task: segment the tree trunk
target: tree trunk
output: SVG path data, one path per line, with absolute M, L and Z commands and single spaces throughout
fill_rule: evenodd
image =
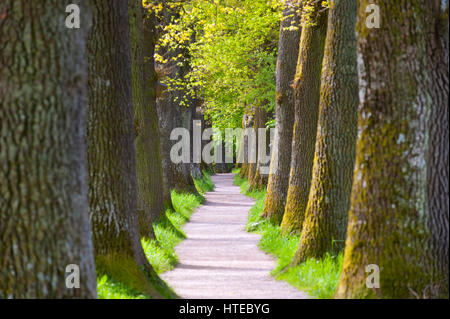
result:
M 173 129 L 185 127 L 191 132 L 190 126 L 188 126 L 188 119 L 192 125 L 190 119 L 189 110 L 183 110 L 180 103 L 184 98 L 185 90 L 177 88 L 169 88 L 157 101 L 158 121 L 160 133 L 160 137 L 161 153 L 163 161 L 163 172 L 170 188 L 182 193 L 186 192 L 196 194 L 198 194 L 190 170 L 191 163 L 173 163 L 170 157 L 170 152 L 173 145 L 179 141 L 170 141 L 170 136 Z M 161 81 L 167 78 L 174 79 L 179 79 L 183 77 L 186 71 L 186 67 L 180 67 L 173 62 L 169 62 L 163 65 L 158 65 Z M 177 50 L 168 55 L 168 60 L 171 61 L 173 57 L 177 56 L 182 53 Z M 161 51 L 160 55 L 165 55 Z
M 145 13 L 140 0 L 129 0 L 130 26 L 130 35 L 133 89 L 135 134 L 136 168 L 138 191 L 137 207 L 138 211 L 140 231 L 140 237 L 155 238 L 152 225 L 163 213 L 169 199 L 165 198 L 161 188 L 163 184 L 160 151 L 156 106 L 156 72 L 154 66 L 154 54 L 155 38 L 154 15 Z
M 228 165 L 229 164 L 225 163 L 225 152 L 226 148 L 225 147 L 224 134 L 222 133 L 222 138 L 220 141 L 216 141 L 216 143 L 220 143 L 220 146 L 216 147 L 219 149 L 220 148 L 221 155 L 220 162 L 218 162 L 214 161 L 214 173 L 227 173 L 228 171 Z M 214 159 L 216 159 L 215 156 Z
M 244 146 L 244 133 L 242 132 L 241 136 L 238 138 L 236 138 L 236 161 L 234 167 L 236 169 L 243 169 L 243 163 L 245 162 Z M 246 115 L 244 113 L 242 123 L 242 130 L 244 130 L 244 119 Z
M 171 141 L 170 136 L 173 129 L 178 128 L 185 128 L 192 132 L 192 126 L 190 106 L 192 105 L 192 99 L 190 95 L 182 85 L 174 84 L 178 81 L 185 83 L 184 77 L 189 71 L 190 66 L 185 60 L 189 53 L 186 47 L 179 47 L 175 49 L 161 46 L 157 53 L 162 56 L 169 62 L 165 63 L 158 63 L 156 67 L 159 77 L 160 83 L 168 84 L 165 93 L 157 99 L 157 106 L 158 122 L 160 133 L 160 140 L 164 179 L 168 182 L 169 188 L 181 193 L 186 193 L 199 194 L 195 186 L 191 173 L 191 163 L 173 163 L 170 157 L 170 152 L 172 148 L 178 141 Z M 172 10 L 168 9 L 163 10 L 162 15 L 162 23 L 163 27 L 179 17 L 178 7 Z
M 143 44 L 144 62 L 143 66 L 144 74 L 144 79 L 149 83 L 144 87 L 152 87 L 155 89 L 154 93 L 149 89 L 144 89 L 146 98 L 153 103 L 149 111 L 152 135 L 157 138 L 153 138 L 151 145 L 154 155 L 151 159 L 151 165 L 154 176 L 152 184 L 152 192 L 163 194 L 154 198 L 155 201 L 162 200 L 164 210 L 165 209 L 173 209 L 170 188 L 168 184 L 164 179 L 161 149 L 160 142 L 160 135 L 158 123 L 158 116 L 157 111 L 155 86 L 159 80 L 155 69 L 155 59 L 154 59 L 156 39 L 156 34 L 155 17 L 147 11 L 143 17 Z M 159 211 L 159 207 L 158 210 L 154 210 L 155 214 Z
M 257 129 L 254 129 L 258 126 L 256 125 L 257 117 L 258 107 L 251 107 L 251 115 L 248 119 L 248 128 L 250 128 L 255 136 L 253 141 L 247 136 L 247 154 L 249 157 L 247 169 L 247 175 L 246 177 L 248 182 L 249 190 L 251 189 L 250 183 L 253 179 L 256 173 L 256 169 L 257 165 L 256 161 L 257 159 Z
M 286 2 L 281 25 L 276 75 L 276 115 L 275 134 L 270 171 L 268 179 L 268 185 L 264 208 L 262 215 L 276 224 L 280 224 L 283 216 L 289 184 L 289 176 L 291 160 L 291 148 L 294 117 L 294 92 L 292 86 L 295 74 L 295 70 L 298 57 L 301 29 L 297 30 L 292 30 L 286 29 L 293 25 L 300 27 L 300 18 L 296 11 L 299 9 L 297 0 L 290 0 Z
M 435 287 L 436 293 L 448 296 L 449 292 L 448 282 L 449 278 L 449 130 L 448 107 L 449 81 L 448 72 L 449 66 L 448 61 L 448 0 L 441 12 L 440 1 L 436 0 L 432 4 L 434 12 L 430 24 L 435 26 L 435 35 L 427 37 L 431 68 L 430 87 L 436 89 L 432 93 L 433 104 L 431 109 L 429 129 L 430 133 L 428 159 L 428 199 L 430 214 L 429 226 L 432 237 L 430 250 L 435 268 L 435 282 L 440 281 L 444 284 Z
M 327 252 L 336 254 L 344 248 L 352 182 L 355 157 L 355 148 L 357 129 L 358 86 L 355 27 L 356 23 L 356 0 L 330 0 L 328 28 L 322 72 L 321 96 L 319 108 L 319 119 L 316 142 L 312 182 L 311 189 L 299 246 L 292 264 L 295 265 L 305 261 L 307 257 L 320 258 Z
M 252 176 L 249 176 L 248 183 L 249 181 L 249 191 L 256 190 L 260 190 L 266 187 L 267 183 L 267 176 L 263 175 L 260 170 L 261 164 L 261 159 L 259 155 L 259 144 L 258 146 L 259 140 L 258 129 L 265 128 L 267 120 L 267 111 L 261 107 L 257 107 L 255 113 L 255 119 L 253 125 L 254 131 L 256 135 L 256 143 L 257 144 L 253 145 L 254 150 L 252 151 L 256 152 L 256 163 L 252 167 Z M 266 133 L 266 151 L 267 149 L 267 143 L 269 139 Z
M 94 241 L 96 266 L 99 274 L 105 274 L 129 286 L 154 298 L 160 298 L 164 284 L 156 274 L 146 258 L 140 242 L 136 200 L 137 187 L 134 142 L 132 84 L 129 29 L 128 2 L 100 0 L 94 2 L 94 22 L 90 33 L 88 49 L 89 67 L 88 149 L 89 177 L 89 195 Z
M 371 1 L 366 0 L 359 3 L 357 28 L 358 36 L 358 63 L 360 78 L 360 105 L 358 123 L 359 129 L 355 173 L 352 191 L 348 230 L 342 273 L 336 296 L 340 298 L 363 298 L 367 297 L 400 298 L 435 297 L 437 282 L 432 270 L 437 261 L 432 260 L 427 245 L 430 235 L 426 220 L 430 219 L 427 201 L 427 178 L 430 174 L 427 168 L 429 144 L 429 116 L 434 104 L 432 97 L 437 89 L 429 80 L 436 67 L 429 63 L 428 58 L 432 52 L 428 52 L 427 41 L 435 35 L 435 13 L 432 7 L 423 6 L 421 1 L 397 1 L 379 2 L 383 25 L 377 30 L 369 30 L 365 24 L 366 15 L 365 8 Z M 368 264 L 377 264 L 380 270 L 380 288 L 369 288 L 366 284 L 367 274 L 365 270 Z
M 249 151 L 248 147 L 249 139 L 248 135 L 244 134 L 246 129 L 251 127 L 252 117 L 252 115 L 251 115 L 246 111 L 243 116 L 242 127 L 243 132 L 242 143 L 242 151 L 243 161 L 242 166 L 240 172 L 240 178 L 246 178 L 248 175 L 248 170 L 249 166 L 248 157 Z
M 193 181 L 190 171 L 190 163 L 173 163 L 170 157 L 170 152 L 172 147 L 177 141 L 170 141 L 170 135 L 173 129 L 183 127 L 183 124 L 181 116 L 182 111 L 180 106 L 177 102 L 182 98 L 182 92 L 178 91 L 172 91 L 170 92 L 166 92 L 163 97 L 157 100 L 157 106 L 159 123 L 161 152 L 163 161 L 163 171 L 166 176 L 166 179 L 170 188 L 182 193 L 186 192 L 196 194 L 198 194 Z
M 48 6 L 46 1 L 7 0 L 0 2 L 0 102 L 0 264 L 0 298 L 96 298 L 96 282 L 87 194 L 85 129 L 86 125 L 87 73 L 86 45 L 91 15 L 90 6 L 84 6 L 80 29 L 76 31 L 67 29 L 63 20 L 54 18 L 65 13 L 66 5 L 59 1 L 53 1 Z M 66 267 L 71 264 L 79 265 L 80 289 L 66 287 Z M 81 7 L 80 1 L 72 1 Z
M 201 140 L 199 145 L 200 149 L 200 163 L 196 163 L 197 158 L 195 157 L 194 150 L 194 143 L 198 142 L 194 140 L 194 124 L 195 123 L 191 122 L 192 131 L 190 136 L 191 140 L 191 169 L 190 169 L 192 177 L 196 179 L 199 179 L 203 177 L 201 166 L 202 159 L 201 152 L 202 151 Z M 194 98 L 191 104 L 190 108 L 192 115 L 192 120 L 199 124 L 198 127 L 201 134 L 204 127 L 204 117 L 200 110 L 200 101 L 198 98 Z
M 318 1 L 311 3 L 314 12 L 309 13 L 315 24 L 303 26 L 300 43 L 300 50 L 294 84 L 295 102 L 295 117 L 292 144 L 292 157 L 288 191 L 284 216 L 281 225 L 282 233 L 299 233 L 302 226 L 307 205 L 311 182 L 317 126 L 320 94 L 321 72 L 327 26 L 327 11 L 318 12 L 323 9 Z
M 201 169 L 204 170 L 208 171 L 211 173 L 213 173 L 213 163 L 207 163 L 203 160 L 203 156 L 202 155 L 201 164 Z M 203 114 L 201 114 L 202 130 L 205 130 L 213 127 L 210 120 L 205 120 L 205 118 Z M 204 148 L 208 143 L 209 145 L 209 141 L 205 140 L 202 139 L 201 144 L 201 148 L 202 152 Z

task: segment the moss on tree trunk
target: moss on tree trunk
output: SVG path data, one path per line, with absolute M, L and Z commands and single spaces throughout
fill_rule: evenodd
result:
M 360 102 L 358 124 L 359 129 L 355 173 L 351 198 L 348 229 L 342 273 L 336 296 L 340 298 L 419 298 L 440 296 L 441 279 L 435 272 L 436 260 L 440 257 L 433 254 L 429 248 L 430 232 L 435 231 L 427 226 L 430 218 L 427 177 L 430 173 L 428 156 L 430 136 L 430 112 L 433 108 L 435 89 L 431 74 L 436 67 L 429 59 L 431 55 L 427 43 L 436 33 L 436 15 L 431 6 L 424 7 L 421 1 L 404 1 L 378 1 L 382 15 L 382 27 L 376 30 L 367 28 L 365 24 L 366 15 L 365 8 L 372 1 L 363 1 L 359 4 L 357 29 L 358 35 L 358 63 L 360 78 Z M 380 288 L 369 288 L 366 284 L 367 274 L 365 270 L 368 264 L 377 264 L 380 270 Z
M 260 169 L 261 165 L 266 163 L 261 163 L 262 159 L 260 158 L 259 151 L 259 141 L 258 130 L 265 127 L 267 120 L 267 111 L 261 107 L 256 107 L 255 114 L 253 124 L 253 129 L 256 136 L 255 145 L 252 145 L 252 149 L 251 152 L 255 152 L 256 163 L 250 163 L 250 169 L 248 179 L 249 191 L 254 190 L 259 190 L 265 188 L 267 184 L 267 176 L 261 174 L 261 170 Z M 266 149 L 267 151 L 267 146 L 269 139 L 266 132 Z
M 286 2 L 283 14 L 283 19 L 280 29 L 279 49 L 277 61 L 276 80 L 276 118 L 274 144 L 272 154 L 271 164 L 268 181 L 267 193 L 264 208 L 262 215 L 276 224 L 280 224 L 284 213 L 288 186 L 291 161 L 291 148 L 294 117 L 294 92 L 292 86 L 298 57 L 301 29 L 295 30 L 288 29 L 292 24 L 296 26 L 300 27 L 300 15 L 295 11 L 299 10 L 298 1 L 291 0 Z
M 129 0 L 130 28 L 130 36 L 133 89 L 135 135 L 136 169 L 138 192 L 137 206 L 139 217 L 140 233 L 141 237 L 155 238 L 152 225 L 164 212 L 164 208 L 170 205 L 170 198 L 165 198 L 165 192 L 161 191 L 163 187 L 162 166 L 161 162 L 156 105 L 156 83 L 157 79 L 154 64 L 155 29 L 154 22 L 154 16 L 144 11 L 140 0 Z
M 428 188 L 427 193 L 430 216 L 428 223 L 432 237 L 430 243 L 430 252 L 433 262 L 435 282 L 442 282 L 435 289 L 437 293 L 448 298 L 449 292 L 449 205 L 449 111 L 449 77 L 448 72 L 449 66 L 448 61 L 449 22 L 448 18 L 449 0 L 445 1 L 445 6 L 441 6 L 440 0 L 434 0 L 431 4 L 433 12 L 428 23 L 434 27 L 433 36 L 427 36 L 427 48 L 431 73 L 429 87 L 434 89 L 431 94 L 433 102 L 430 114 L 428 164 L 428 175 L 427 180 Z
M 319 109 L 319 118 L 316 142 L 311 188 L 303 225 L 299 247 L 293 260 L 293 265 L 299 264 L 309 257 L 319 258 L 328 252 L 336 255 L 344 246 L 346 231 L 355 156 L 355 148 L 357 129 L 358 86 L 355 27 L 356 23 L 356 0 L 330 0 L 328 28 L 322 72 L 321 95 Z
M 292 155 L 289 185 L 284 214 L 281 225 L 282 233 L 296 233 L 300 232 L 303 222 L 309 195 L 311 181 L 317 126 L 320 94 L 321 72 L 327 26 L 327 11 L 323 11 L 320 3 L 317 1 L 310 3 L 313 9 L 309 14 L 314 23 L 303 26 L 300 42 L 300 48 L 294 84 L 295 100 L 295 117 L 292 144 Z
M 129 16 L 128 3 L 123 1 L 98 0 L 93 2 L 94 10 L 93 26 L 89 36 L 88 54 L 89 64 L 88 149 L 89 179 L 89 196 L 91 217 L 93 230 L 95 258 L 98 274 L 106 274 L 117 280 L 154 298 L 160 298 L 164 292 L 169 290 L 156 274 L 146 258 L 140 242 L 137 208 L 137 187 L 134 142 L 134 131 L 133 100 L 129 29 Z

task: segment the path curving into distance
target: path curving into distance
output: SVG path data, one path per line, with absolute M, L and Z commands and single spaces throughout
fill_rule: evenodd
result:
M 211 177 L 215 185 L 215 190 L 206 194 L 206 201 L 193 213 L 189 222 L 185 224 L 183 228 L 187 238 L 175 248 L 179 259 L 179 263 L 176 268 L 161 275 L 164 280 L 170 285 L 181 298 L 192 299 L 201 299 L 205 298 L 220 299 L 300 299 L 309 298 L 306 294 L 289 285 L 285 282 L 276 280 L 270 276 L 270 271 L 275 268 L 275 259 L 261 251 L 257 246 L 261 235 L 246 233 L 245 228 L 249 210 L 254 205 L 254 200 L 240 193 L 240 187 L 233 185 L 233 174 L 219 174 Z

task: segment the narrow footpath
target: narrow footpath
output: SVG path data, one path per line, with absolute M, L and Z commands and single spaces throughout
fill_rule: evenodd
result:
M 270 276 L 270 271 L 275 268 L 275 259 L 261 251 L 257 246 L 261 235 L 246 233 L 245 228 L 249 210 L 254 205 L 254 200 L 240 193 L 240 187 L 233 185 L 233 174 L 219 174 L 211 177 L 215 185 L 215 190 L 206 194 L 206 202 L 194 212 L 190 220 L 183 228 L 187 238 L 175 248 L 180 262 L 174 270 L 162 274 L 162 278 L 170 285 L 181 298 L 192 299 L 198 298 L 251 299 L 300 299 L 309 298 L 306 294 L 289 285 L 285 282 L 277 280 Z

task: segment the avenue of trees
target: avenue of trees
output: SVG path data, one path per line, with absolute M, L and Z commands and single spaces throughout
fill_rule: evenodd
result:
M 151 224 L 170 206 L 170 191 L 175 183 L 193 185 L 190 174 L 181 181 L 164 179 L 165 175 L 172 176 L 176 168 L 168 167 L 163 175 L 162 145 L 167 141 L 160 141 L 156 105 L 157 77 L 153 59 L 156 41 L 155 16 L 137 0 L 123 1 L 74 1 L 81 13 L 80 29 L 68 29 L 65 24 L 67 3 L 63 1 L 11 1 L 0 2 L 1 45 L 0 63 L 1 127 L 0 256 L 0 298 L 96 298 L 96 277 L 105 274 L 154 298 L 164 297 L 161 292 L 168 290 L 152 268 L 143 252 L 140 238 L 154 236 Z M 80 267 L 80 289 L 66 289 L 66 267 L 69 263 Z M 181 126 L 181 121 L 172 125 Z
M 300 235 L 300 242 L 290 267 L 328 255 L 344 254 L 342 271 L 335 298 L 448 298 L 449 263 L 448 0 L 328 0 L 89 0 L 0 0 L 0 298 L 96 298 L 96 278 L 104 274 L 153 298 L 174 298 L 178 297 L 159 277 L 145 255 L 140 239 L 156 237 L 152 225 L 172 206 L 171 191 L 198 194 L 194 181 L 205 169 L 219 172 L 230 172 L 232 165 L 191 161 L 183 164 L 171 161 L 171 131 L 181 126 L 193 133 L 193 119 L 223 132 L 225 128 L 275 128 L 270 174 L 263 174 L 260 161 L 251 163 L 248 135 L 234 153 L 245 161 L 236 165 L 252 190 L 267 190 L 262 217 L 281 228 L 282 236 Z M 66 266 L 71 264 L 80 266 L 80 289 L 66 288 Z M 66 6 L 73 3 L 80 7 L 80 28 L 68 29 Z M 381 269 L 379 289 L 368 288 L 366 266 L 375 264 Z
M 283 235 L 301 234 L 299 248 L 290 266 L 295 266 L 311 258 L 322 258 L 327 254 L 336 255 L 345 250 L 342 276 L 335 296 L 341 298 L 404 298 L 448 296 L 448 89 L 448 1 L 308 1 L 171 1 L 167 6 L 179 13 L 165 29 L 164 39 L 157 45 L 167 48 L 186 48 L 188 54 L 181 57 L 181 63 L 190 64 L 190 71 L 176 82 L 167 82 L 169 87 L 181 87 L 202 99 L 206 115 L 216 128 L 237 127 L 248 128 L 275 127 L 275 136 L 272 147 L 272 167 L 268 177 L 260 174 L 260 163 L 248 163 L 248 136 L 244 136 L 243 159 L 240 175 L 247 178 L 251 189 L 268 189 L 262 215 L 273 223 L 281 226 Z M 381 290 L 366 288 L 366 265 L 379 265 Z M 378 13 L 380 22 L 375 21 L 374 13 Z M 279 35 L 273 32 L 278 23 Z M 374 2 L 378 10 L 369 8 Z M 165 57 L 156 57 L 164 64 Z

